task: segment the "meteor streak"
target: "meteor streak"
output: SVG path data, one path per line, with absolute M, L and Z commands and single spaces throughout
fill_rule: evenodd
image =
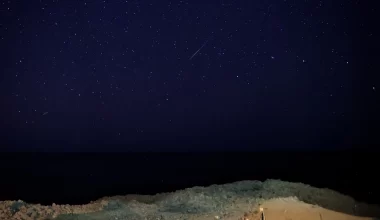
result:
M 189 59 L 190 60 L 204 47 L 207 43 L 209 40 L 208 40 L 204 43 L 203 44 Z

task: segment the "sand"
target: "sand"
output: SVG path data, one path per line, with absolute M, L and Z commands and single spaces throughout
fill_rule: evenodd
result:
M 323 208 L 313 205 L 305 203 L 294 198 L 280 198 L 278 199 L 272 199 L 264 202 L 262 205 L 263 210 L 266 220 L 328 220 L 369 220 L 373 218 L 355 216 L 337 212 Z M 250 220 L 257 219 L 261 219 L 256 216 L 249 218 Z

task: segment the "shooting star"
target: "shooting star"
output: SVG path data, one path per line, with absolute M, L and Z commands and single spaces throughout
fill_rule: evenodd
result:
M 203 44 L 189 59 L 190 60 L 204 47 L 207 43 L 209 40 L 208 40 L 204 43 Z

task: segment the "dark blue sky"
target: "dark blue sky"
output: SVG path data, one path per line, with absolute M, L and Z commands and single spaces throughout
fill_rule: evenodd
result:
M 377 13 L 375 8 L 364 13 L 356 11 L 362 6 L 360 1 L 337 0 L 333 1 L 298 1 L 284 0 L 234 1 L 230 0 L 198 1 L 135 0 L 94 1 L 28 1 L 1 1 L 0 39 L 1 63 L 0 99 L 2 120 L 1 127 L 3 144 L 11 149 L 62 151 L 152 150 L 230 149 L 345 148 L 361 142 L 359 130 L 366 126 L 361 118 L 365 112 L 355 113 L 359 94 L 365 94 L 366 100 L 375 100 L 376 82 L 360 75 L 367 70 L 359 67 L 368 54 L 358 54 L 357 40 L 364 44 L 376 38 L 377 31 L 373 33 L 362 16 Z

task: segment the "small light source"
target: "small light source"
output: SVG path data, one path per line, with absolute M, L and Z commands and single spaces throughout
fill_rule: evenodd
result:
M 261 220 L 265 220 L 264 209 L 265 208 L 260 207 L 261 216 Z

